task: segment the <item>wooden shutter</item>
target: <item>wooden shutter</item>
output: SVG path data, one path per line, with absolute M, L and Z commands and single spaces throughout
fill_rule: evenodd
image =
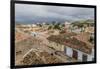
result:
M 73 58 L 78 59 L 78 52 L 74 50 L 73 51 Z
M 87 55 L 83 54 L 82 59 L 83 61 L 87 61 Z

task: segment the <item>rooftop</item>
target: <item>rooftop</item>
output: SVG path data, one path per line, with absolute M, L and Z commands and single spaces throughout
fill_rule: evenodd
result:
M 91 35 L 89 35 L 91 34 L 87 32 L 83 32 L 75 36 L 74 37 L 79 40 L 88 44 L 90 48 L 92 46 L 93 48 L 93 43 L 92 45 L 89 41 Z
M 89 44 L 89 47 L 88 44 L 82 41 L 81 41 L 74 37 L 71 37 L 71 35 L 69 36 L 67 36 L 67 32 L 66 34 L 57 35 L 53 35 L 47 38 L 49 40 L 63 45 L 68 46 L 72 48 L 77 49 L 86 53 L 90 54 L 92 50 L 92 48 Z

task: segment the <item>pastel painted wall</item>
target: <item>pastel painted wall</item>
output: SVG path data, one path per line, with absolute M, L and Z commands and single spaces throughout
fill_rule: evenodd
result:
M 72 57 L 73 52 L 72 48 L 66 46 L 66 55 L 69 55 L 67 56 Z

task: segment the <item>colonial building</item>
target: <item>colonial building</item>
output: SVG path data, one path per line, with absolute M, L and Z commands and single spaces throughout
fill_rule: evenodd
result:
M 82 41 L 81 41 L 74 37 L 72 37 L 76 35 L 61 34 L 63 35 L 53 35 L 49 37 L 48 38 L 49 42 L 50 40 L 50 46 L 54 48 L 55 50 L 64 51 L 62 52 L 66 53 L 66 55 L 75 59 L 79 61 L 92 61 L 94 58 L 94 50 L 91 45 L 88 44 Z

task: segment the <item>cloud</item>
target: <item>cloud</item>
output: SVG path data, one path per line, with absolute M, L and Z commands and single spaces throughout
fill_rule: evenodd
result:
M 54 6 L 50 6 L 36 5 L 22 4 L 15 4 L 15 20 L 21 22 L 33 22 L 31 23 L 36 22 L 41 21 L 39 22 L 44 21 L 52 21 L 59 20 L 57 21 L 72 20 L 87 19 L 90 19 L 94 17 L 94 9 L 92 8 L 86 8 L 72 7 L 64 7 Z

